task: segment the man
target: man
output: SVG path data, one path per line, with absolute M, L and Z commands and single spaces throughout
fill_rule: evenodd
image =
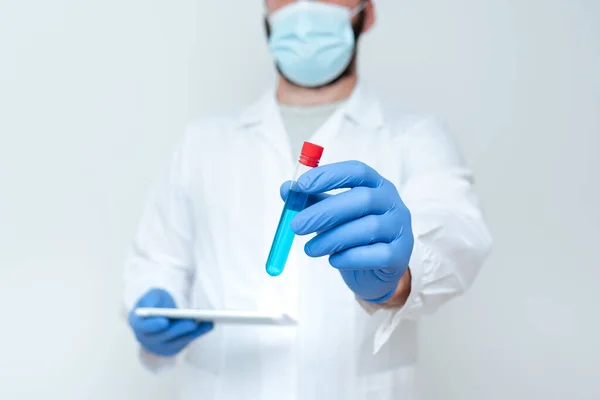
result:
M 201 121 L 190 125 L 146 210 L 125 269 L 126 299 L 131 327 L 141 346 L 142 363 L 154 370 L 171 364 L 185 348 L 188 375 L 181 388 L 181 397 L 207 400 L 270 399 L 326 400 L 415 399 L 416 319 L 469 288 L 492 244 L 472 187 L 472 176 L 447 133 L 431 118 L 411 115 L 386 108 L 358 82 L 355 57 L 358 38 L 372 27 L 376 17 L 372 1 L 348 0 L 310 1 L 268 0 L 266 24 L 269 47 L 280 75 L 277 87 L 238 115 Z M 304 174 L 298 181 L 299 190 L 310 194 L 309 204 L 290 224 L 297 235 L 283 275 L 271 278 L 265 271 L 265 264 L 295 164 L 303 141 L 310 141 L 326 148 L 321 165 Z M 132 310 L 139 306 L 251 310 L 279 309 L 298 318 L 297 328 L 236 326 L 137 317 Z

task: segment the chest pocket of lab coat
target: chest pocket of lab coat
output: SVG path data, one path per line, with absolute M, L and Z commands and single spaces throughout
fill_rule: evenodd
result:
M 332 149 L 325 154 L 331 156 L 324 159 L 326 163 L 350 160 L 357 160 L 363 162 L 373 168 L 381 175 L 393 183 L 401 191 L 403 179 L 403 162 L 402 157 L 403 149 L 399 148 L 400 141 L 394 137 L 390 126 L 386 125 L 377 128 L 373 127 L 354 126 L 349 123 L 345 123 L 343 128 L 332 145 Z

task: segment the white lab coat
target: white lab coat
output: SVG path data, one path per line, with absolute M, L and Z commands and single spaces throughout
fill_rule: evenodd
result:
M 216 309 L 281 310 L 298 317 L 298 327 L 261 327 L 217 326 L 214 331 L 192 343 L 185 351 L 186 370 L 181 389 L 181 398 L 209 400 L 320 400 L 415 399 L 416 321 L 421 315 L 431 313 L 447 300 L 465 291 L 474 279 L 492 244 L 472 187 L 472 176 L 447 133 L 434 119 L 385 109 L 364 87 L 358 86 L 348 101 L 310 140 L 325 147 L 322 164 L 354 159 L 365 162 L 395 184 L 412 214 L 415 244 L 411 260 L 412 290 L 405 307 L 395 310 L 379 310 L 358 301 L 344 283 L 337 270 L 329 266 L 327 258 L 311 259 L 302 252 L 308 237 L 297 237 L 283 276 L 273 278 L 265 273 L 265 263 L 283 205 L 279 192 L 280 183 L 290 179 L 296 166 L 272 90 L 244 111 L 231 117 L 205 120 L 190 125 L 146 209 L 125 268 L 125 302 L 128 309 L 152 286 L 169 290 L 179 306 Z M 156 370 L 174 361 L 141 352 L 143 363 Z

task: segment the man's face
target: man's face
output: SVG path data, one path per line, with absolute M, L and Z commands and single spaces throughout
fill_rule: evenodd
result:
M 364 9 L 352 18 L 351 22 L 354 34 L 356 44 L 360 36 L 371 28 L 374 22 L 374 8 L 371 0 L 366 0 Z M 355 10 L 364 0 L 312 0 L 312 1 L 340 6 L 346 7 L 350 10 Z M 266 0 L 267 12 L 271 14 L 284 7 L 300 0 Z M 347 68 L 335 79 L 322 86 L 327 86 L 335 83 L 341 79 L 356 73 L 356 47 L 351 61 Z M 270 37 L 271 31 L 268 16 L 265 16 L 265 27 L 267 38 Z M 275 66 L 280 74 L 280 76 L 289 81 L 281 71 L 279 66 Z

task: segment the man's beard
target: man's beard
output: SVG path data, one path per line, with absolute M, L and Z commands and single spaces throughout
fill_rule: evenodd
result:
M 365 19 L 365 12 L 363 9 L 358 15 L 357 21 L 353 24 L 353 28 L 355 43 L 352 57 L 350 62 L 346 68 L 338 76 L 326 83 L 313 88 L 317 89 L 333 85 L 343 79 L 352 75 L 356 67 L 358 48 L 358 42 L 363 30 Z M 268 21 L 268 17 L 265 17 L 264 22 L 267 40 L 270 38 L 271 31 L 270 26 Z M 288 82 L 297 86 L 301 86 L 288 79 L 276 63 L 275 66 L 280 75 Z

